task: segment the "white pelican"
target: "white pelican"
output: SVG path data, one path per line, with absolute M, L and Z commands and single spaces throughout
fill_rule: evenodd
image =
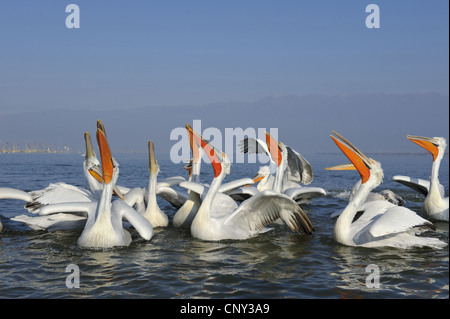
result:
M 204 240 L 215 241 L 226 239 L 244 239 L 252 237 L 267 230 L 265 226 L 276 221 L 280 217 L 292 230 L 302 234 L 311 234 L 314 229 L 308 217 L 296 202 L 285 195 L 271 191 L 264 191 L 241 203 L 240 206 L 227 211 L 220 211 L 224 208 L 228 209 L 231 207 L 218 207 L 214 206 L 214 200 L 217 195 L 222 182 L 229 172 L 231 164 L 225 154 L 213 148 L 210 143 L 194 132 L 194 137 L 204 150 L 211 161 L 214 172 L 214 178 L 191 225 L 191 236 Z M 196 183 L 188 182 L 183 182 L 192 191 L 196 191 Z M 204 186 L 199 185 L 201 189 Z
M 40 213 L 41 208 L 47 205 L 70 203 L 96 203 L 100 200 L 103 189 L 102 182 L 101 164 L 97 158 L 91 142 L 91 137 L 89 133 L 85 131 L 84 136 L 86 149 L 85 158 L 83 162 L 83 171 L 86 184 L 86 188 L 79 187 L 62 182 L 58 183 L 53 183 L 41 190 L 28 192 L 29 197 L 31 198 L 25 206 L 29 212 L 36 214 Z M 23 223 L 35 230 L 45 230 L 49 231 L 62 230 L 67 230 L 81 228 L 86 224 L 86 215 L 77 215 L 61 212 L 60 214 L 56 214 L 41 216 L 31 216 L 23 214 L 13 217 L 12 220 Z M 122 191 L 127 192 L 126 188 L 114 185 L 114 193 L 123 198 Z M 105 133 L 104 125 L 99 120 L 98 124 Z M 53 211 L 58 206 L 52 206 Z
M 102 192 L 101 167 L 93 149 L 90 134 L 86 131 L 84 134 L 86 149 L 85 159 L 83 163 L 83 173 L 85 178 L 86 188 L 79 187 L 62 182 L 48 184 L 50 185 L 41 190 L 33 191 L 29 192 L 32 198 L 25 206 L 30 213 L 39 213 L 40 208 L 45 205 L 68 202 L 95 202 L 99 200 Z M 114 186 L 114 193 L 123 198 L 122 192 L 126 192 L 129 191 L 125 188 Z
M 272 190 L 283 193 L 295 200 L 299 204 L 309 200 L 312 198 L 326 195 L 326 191 L 322 188 L 316 187 L 309 187 L 301 186 L 300 184 L 309 185 L 313 180 L 313 171 L 309 162 L 301 155 L 296 151 L 280 142 L 278 143 L 270 134 L 266 132 L 266 142 L 253 138 L 246 138 L 240 142 L 241 151 L 245 153 L 264 153 L 270 156 L 271 160 L 268 171 L 272 172 L 275 164 L 277 166 L 275 178 L 273 182 L 264 179 L 261 181 L 266 182 L 262 189 L 268 189 L 272 183 Z
M 117 199 L 111 203 L 112 197 L 113 189 L 118 177 L 118 164 L 111 155 L 107 139 L 102 127 L 98 121 L 97 135 L 97 139 L 99 146 L 102 165 L 102 171 L 103 189 L 100 200 L 97 202 L 82 203 L 84 202 L 55 204 L 46 206 L 41 208 L 40 215 L 45 215 L 57 212 L 75 212 L 87 214 L 87 221 L 83 231 L 77 241 L 78 246 L 93 248 L 109 248 L 117 246 L 128 246 L 131 242 L 131 236 L 129 232 L 123 228 L 122 218 L 126 219 L 138 232 L 144 239 L 149 240 L 153 237 L 153 228 L 150 222 L 128 205 L 121 199 Z
M 148 220 L 149 220 L 153 227 L 164 227 L 168 226 L 169 222 L 168 216 L 159 208 L 156 196 L 157 180 L 157 176 L 159 172 L 159 166 L 156 160 L 154 148 L 154 144 L 151 140 L 148 142 L 149 160 L 148 168 L 149 172 L 149 183 L 147 189 L 136 188 L 131 190 L 128 194 L 124 196 L 124 200 L 128 205 L 133 206 L 137 204 L 136 210 Z
M 365 202 L 369 193 L 382 182 L 383 172 L 380 163 L 367 157 L 348 141 L 340 135 L 333 131 L 337 137 L 330 135 L 332 139 L 358 170 L 361 178 L 361 185 L 350 202 L 338 218 L 335 225 L 333 234 L 336 241 L 345 245 L 352 246 L 375 247 L 388 247 L 406 248 L 416 246 L 426 246 L 439 249 L 447 245 L 436 238 L 423 237 L 415 236 L 426 229 L 434 229 L 434 225 L 414 212 L 402 206 L 397 206 L 384 200 Z M 360 217 L 354 221 L 357 212 L 363 212 Z
M 449 221 L 449 198 L 444 196 L 444 187 L 440 184 L 438 176 L 440 164 L 446 148 L 446 140 L 441 137 L 434 137 L 432 138 L 417 136 L 406 135 L 408 139 L 417 144 L 431 153 L 433 158 L 430 182 L 419 179 L 414 179 L 406 177 L 394 176 L 393 180 L 401 183 L 418 191 L 426 196 L 422 209 L 426 217 L 433 220 L 445 221 Z
M 203 154 L 203 148 L 199 147 L 198 143 L 194 138 L 194 132 L 189 124 L 186 124 L 186 128 L 188 133 L 192 155 L 192 159 L 190 177 L 192 184 L 186 183 L 180 183 L 181 186 L 197 184 L 195 187 L 196 191 L 190 191 L 189 196 L 185 203 L 175 214 L 172 222 L 174 227 L 179 228 L 190 228 L 192 222 L 202 202 L 202 197 L 204 197 L 208 188 L 208 186 L 200 184 L 200 173 L 201 161 Z M 220 211 L 226 210 L 230 207 L 234 208 L 237 206 L 233 199 L 230 196 L 226 195 L 244 185 L 253 184 L 253 180 L 249 178 L 243 178 L 234 180 L 221 185 L 214 199 L 213 205 L 216 207 L 216 212 L 219 211 L 218 207 L 221 207 Z

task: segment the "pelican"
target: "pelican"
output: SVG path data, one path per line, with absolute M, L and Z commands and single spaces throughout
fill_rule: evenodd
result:
M 86 149 L 85 159 L 83 163 L 83 173 L 85 178 L 86 188 L 79 187 L 62 182 L 56 183 L 52 183 L 44 189 L 30 192 L 29 193 L 32 198 L 25 206 L 30 213 L 39 213 L 40 208 L 46 205 L 67 202 L 95 202 L 99 200 L 102 192 L 101 167 L 100 163 L 97 158 L 93 149 L 90 134 L 86 131 L 84 134 Z M 122 192 L 126 193 L 128 189 L 122 187 L 114 186 L 114 193 L 123 198 Z
M 52 208 L 53 215 L 31 216 L 23 214 L 13 217 L 12 220 L 23 223 L 35 230 L 45 230 L 49 231 L 66 230 L 81 228 L 86 224 L 86 215 L 80 215 L 68 214 L 62 211 L 59 215 L 53 211 L 57 207 L 53 204 L 74 203 L 96 203 L 100 200 L 103 189 L 102 182 L 101 163 L 97 158 L 91 142 L 91 137 L 89 133 L 85 131 L 84 136 L 86 149 L 85 158 L 83 162 L 83 172 L 86 184 L 86 188 L 79 187 L 62 182 L 58 183 L 53 183 L 41 190 L 29 192 L 30 199 L 25 206 L 30 213 L 39 214 L 41 209 L 48 205 L 53 205 Z M 113 193 L 123 198 L 122 192 L 128 192 L 127 188 L 115 185 L 114 184 Z M 106 131 L 100 120 L 98 124 L 106 135 Z
M 313 198 L 326 195 L 326 191 L 322 188 L 316 187 L 308 187 L 300 186 L 300 184 L 309 185 L 313 180 L 313 172 L 310 163 L 301 155 L 296 151 L 281 142 L 278 143 L 267 131 L 265 144 L 262 140 L 253 138 L 246 138 L 240 142 L 241 151 L 245 153 L 264 153 L 270 156 L 271 161 L 269 167 L 269 172 L 273 172 L 276 164 L 276 174 L 273 182 L 263 179 L 264 184 L 263 189 L 268 189 L 271 184 L 273 190 L 284 194 L 290 197 L 300 204 Z
M 414 179 L 397 175 L 393 177 L 393 180 L 401 183 L 418 191 L 426 196 L 422 209 L 426 218 L 439 221 L 449 221 L 449 198 L 444 196 L 444 187 L 440 184 L 438 176 L 440 164 L 446 148 L 446 140 L 441 137 L 435 137 L 431 138 L 418 136 L 407 135 L 408 139 L 430 152 L 433 158 L 430 182 L 419 179 Z
M 377 247 L 388 247 L 407 248 L 415 246 L 425 246 L 440 249 L 447 245 L 436 238 L 415 236 L 425 230 L 434 229 L 434 225 L 411 210 L 401 206 L 397 206 L 384 200 L 365 202 L 368 194 L 382 182 L 383 172 L 380 163 L 366 156 L 341 135 L 333 131 L 336 136 L 330 135 L 332 139 L 353 164 L 361 176 L 361 184 L 354 196 L 338 218 L 334 228 L 333 235 L 336 241 L 348 246 Z M 355 222 L 354 218 L 359 211 L 363 213 Z
M 15 199 L 27 202 L 30 202 L 32 199 L 30 194 L 24 191 L 13 188 L 0 187 L 0 199 Z M 1 221 L 0 222 L 0 232 L 2 232 L 3 228 Z
M 105 133 L 102 128 L 103 126 L 99 120 L 97 123 L 97 139 L 99 147 L 102 166 L 102 180 L 103 189 L 99 202 L 85 202 L 67 203 L 48 205 L 41 208 L 40 215 L 45 215 L 52 214 L 56 212 L 70 212 L 87 214 L 87 220 L 83 231 L 77 241 L 77 244 L 82 247 L 95 248 L 109 248 L 117 246 L 128 246 L 131 242 L 131 236 L 129 232 L 123 228 L 122 218 L 126 219 L 138 232 L 140 236 L 147 240 L 151 239 L 153 235 L 153 228 L 150 222 L 119 198 L 111 202 L 112 198 L 113 189 L 118 177 L 118 164 L 111 155 L 109 145 Z
M 149 160 L 148 170 L 150 174 L 148 187 L 145 194 L 145 189 L 137 188 L 133 189 L 124 197 L 124 201 L 131 206 L 138 204 L 137 211 L 141 213 L 152 225 L 154 227 L 164 227 L 168 226 L 169 222 L 168 216 L 159 208 L 156 196 L 157 180 L 157 176 L 159 172 L 159 166 L 156 160 L 154 148 L 154 144 L 151 140 L 148 142 Z
M 190 175 L 190 180 L 191 184 L 180 183 L 181 188 L 187 185 L 193 186 L 195 183 L 195 191 L 190 191 L 189 196 L 185 203 L 175 214 L 172 222 L 174 227 L 179 228 L 190 228 L 193 220 L 202 202 L 203 198 L 206 193 L 208 186 L 200 184 L 200 175 L 201 161 L 203 154 L 203 149 L 194 138 L 194 132 L 192 128 L 189 124 L 186 124 L 192 155 L 192 164 L 187 167 L 191 170 Z M 221 184 L 215 197 L 213 204 L 216 208 L 216 212 L 226 210 L 237 206 L 234 200 L 229 196 L 227 194 L 239 188 L 244 185 L 250 185 L 254 183 L 252 179 L 248 178 L 242 178 Z M 222 207 L 219 210 L 218 207 Z
M 191 235 L 196 238 L 209 241 L 215 241 L 227 239 L 246 239 L 268 230 L 264 227 L 280 218 L 293 230 L 301 234 L 312 234 L 313 227 L 308 217 L 296 202 L 285 195 L 271 191 L 264 191 L 241 203 L 239 207 L 232 208 L 232 211 L 228 210 L 231 207 L 218 207 L 214 206 L 214 200 L 218 193 L 222 182 L 230 170 L 231 164 L 226 155 L 212 147 L 209 142 L 201 137 L 197 133 L 193 132 L 196 140 L 204 150 L 211 162 L 214 172 L 214 177 L 212 182 L 204 197 L 201 205 L 191 224 Z M 185 184 L 191 191 L 196 191 L 196 183 L 190 182 L 184 182 L 179 185 Z

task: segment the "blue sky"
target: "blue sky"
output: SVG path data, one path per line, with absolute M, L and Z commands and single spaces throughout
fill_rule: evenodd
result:
M 4 113 L 57 108 L 133 108 L 170 105 L 196 105 L 226 101 L 254 101 L 269 95 L 344 94 L 379 92 L 390 93 L 426 92 L 433 91 L 448 96 L 449 78 L 449 31 L 448 1 L 363 1 L 357 0 L 335 1 L 255 1 L 251 0 L 203 1 L 44 1 L 3 1 L 0 5 L 0 110 Z M 371 3 L 379 5 L 381 26 L 378 30 L 365 28 L 366 6 Z M 76 3 L 80 9 L 80 29 L 67 29 L 65 23 L 66 5 Z

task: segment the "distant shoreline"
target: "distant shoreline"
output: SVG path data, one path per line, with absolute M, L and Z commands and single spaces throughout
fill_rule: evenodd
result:
M 43 153 L 56 154 L 54 153 L 62 154 L 60 153 L 67 154 L 71 154 L 71 153 L 66 151 L 48 150 L 0 150 L 0 154 L 5 153 Z
M 18 153 L 23 154 L 65 154 L 69 155 L 74 154 L 79 154 L 84 156 L 84 153 L 80 152 L 74 152 L 59 150 L 0 150 L 0 154 L 14 154 Z M 378 156 L 382 155 L 391 156 L 428 156 L 430 153 L 416 152 L 367 152 L 366 155 L 371 156 Z M 335 152 L 319 152 L 315 153 L 304 154 L 306 156 L 319 155 L 340 155 L 343 153 Z M 146 154 L 143 152 L 130 151 L 126 152 L 118 151 L 117 154 Z M 444 156 L 448 157 L 450 152 L 445 152 Z M 162 154 L 161 159 L 166 158 Z

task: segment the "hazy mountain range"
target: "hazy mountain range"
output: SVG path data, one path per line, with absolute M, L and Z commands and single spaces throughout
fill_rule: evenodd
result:
M 223 132 L 225 128 L 278 128 L 279 139 L 303 154 L 322 152 L 336 152 L 337 148 L 329 137 L 331 130 L 335 130 L 345 136 L 363 151 L 370 152 L 416 152 L 421 150 L 406 139 L 407 134 L 430 136 L 442 136 L 448 139 L 449 125 L 449 97 L 436 93 L 389 94 L 376 93 L 370 94 L 326 96 L 321 94 L 300 96 L 295 95 L 266 97 L 254 102 L 227 102 L 196 106 L 186 105 L 182 106 L 152 107 L 129 109 L 93 110 L 83 109 L 60 109 L 0 115 L 0 145 L 15 144 L 23 148 L 27 143 L 56 147 L 69 146 L 72 152 L 84 151 L 83 133 L 88 130 L 95 139 L 96 119 L 101 119 L 105 125 L 113 152 L 147 152 L 147 141 L 152 139 L 161 158 L 167 157 L 171 148 L 177 141 L 170 141 L 170 134 L 173 129 L 200 119 L 202 128 L 215 127 Z

